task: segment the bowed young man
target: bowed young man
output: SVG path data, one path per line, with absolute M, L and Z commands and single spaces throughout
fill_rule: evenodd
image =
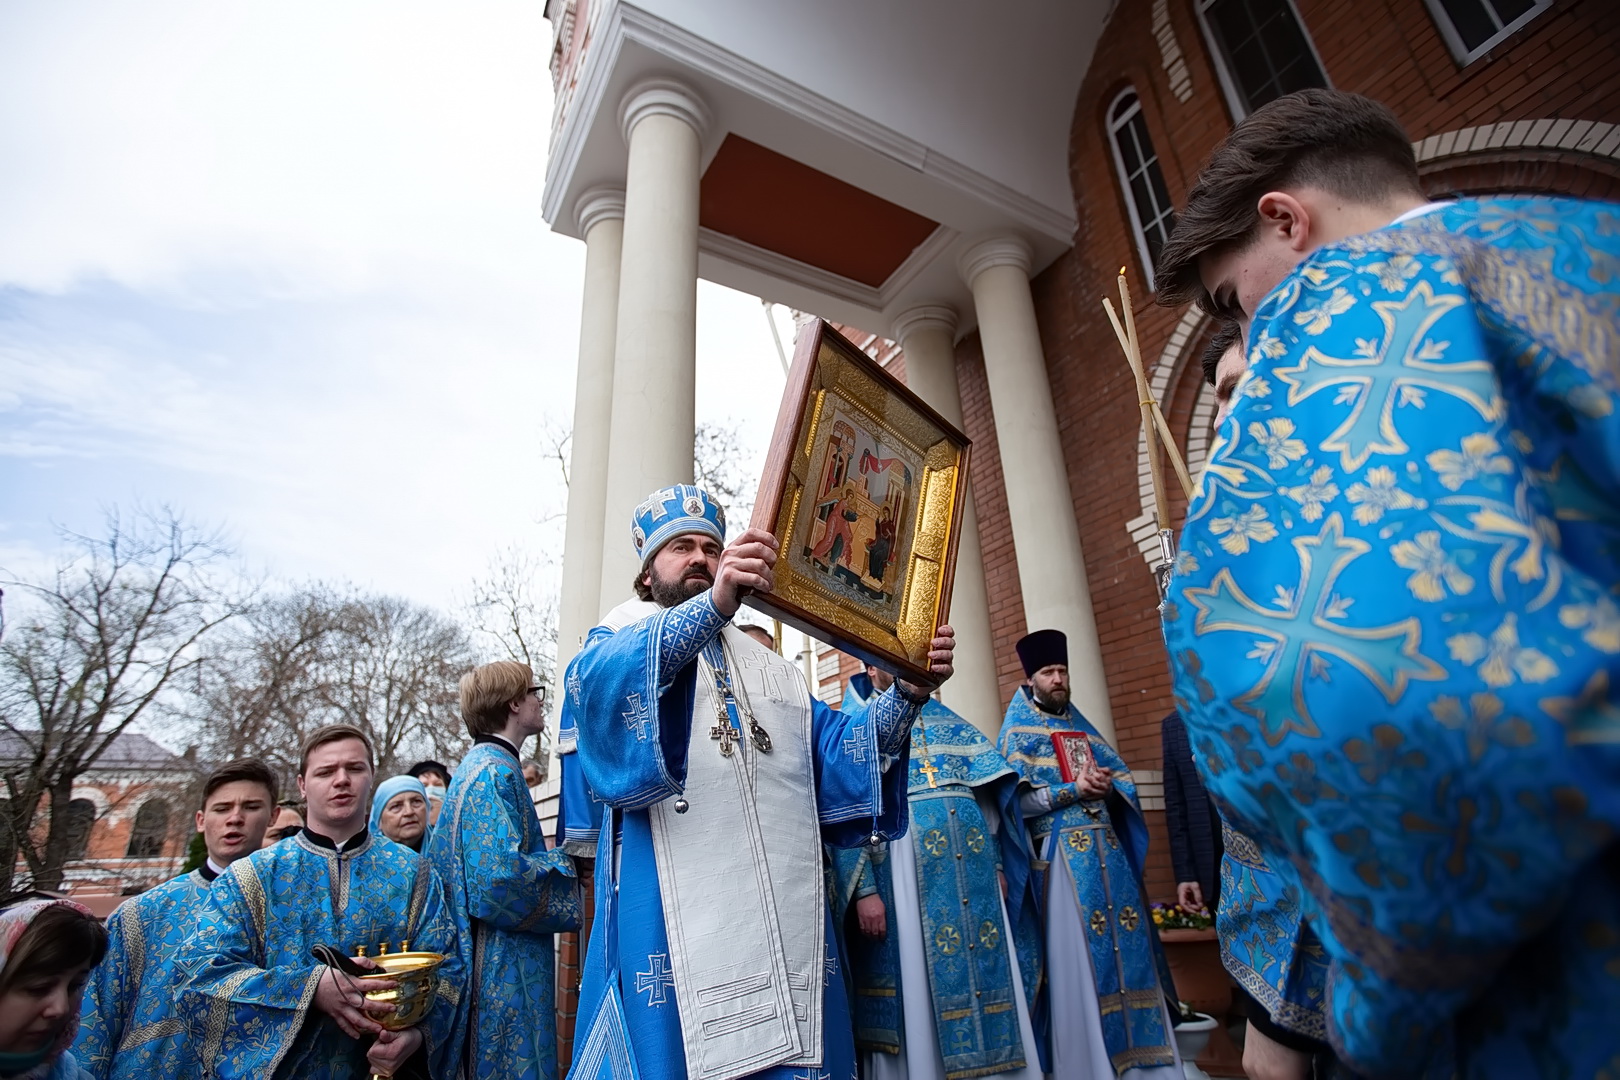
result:
M 213 884 L 194 933 L 180 950 L 179 1014 L 206 1076 L 222 1079 L 345 1080 L 364 1070 L 393 1074 L 424 1043 L 435 1079 L 453 1076 L 453 1064 L 445 1061 L 464 972 L 439 879 L 424 857 L 369 833 L 366 809 L 374 772 L 371 743 L 357 727 L 331 724 L 312 733 L 302 751 L 298 781 L 307 805 L 307 825 L 300 834 L 234 862 Z M 397 986 L 391 979 L 363 983 L 315 960 L 311 950 L 323 944 L 345 954 L 386 944 L 446 955 L 438 971 L 438 998 L 421 1025 L 401 1032 L 385 1031 L 369 1013 L 364 992 Z
M 1384 106 L 1352 94 L 1317 89 L 1284 96 L 1249 115 L 1215 151 L 1190 193 L 1157 270 L 1162 303 L 1193 302 L 1243 325 L 1250 360 L 1188 516 L 1164 612 L 1179 704 L 1211 792 L 1299 907 L 1328 957 L 1326 1035 L 1349 1068 L 1377 1077 L 1595 1075 L 1620 1055 L 1620 1028 L 1611 1022 L 1612 964 L 1620 951 L 1620 872 L 1612 855 L 1620 803 L 1614 675 L 1620 674 L 1620 517 L 1620 327 L 1612 283 L 1620 252 L 1616 207 L 1560 199 L 1504 198 L 1427 203 L 1407 133 Z
M 196 929 L 199 911 L 207 900 L 211 884 L 235 862 L 260 848 L 276 806 L 277 786 L 273 772 L 259 760 L 245 759 L 223 765 L 206 778 L 195 827 L 203 835 L 208 857 L 202 866 L 123 902 L 107 921 L 108 947 L 105 959 L 92 973 L 85 995 L 74 1053 L 83 1069 L 99 1080 L 145 1080 L 149 1077 L 183 1080 L 203 1076 L 202 1065 L 175 1012 L 179 978 L 176 962 L 180 947 Z
M 457 769 L 427 851 L 444 882 L 470 978 L 457 1019 L 457 1036 L 463 1046 L 454 1058 L 466 1080 L 554 1080 L 557 1074 L 554 997 L 555 979 L 553 933 L 577 928 L 579 921 L 578 883 L 571 858 L 561 851 L 548 851 L 522 771 L 520 753 L 524 741 L 544 731 L 544 687 L 536 684 L 528 664 L 499 660 L 462 675 L 459 686 L 462 719 L 475 743 Z
M 638 600 L 619 606 L 591 634 L 568 670 L 565 726 L 577 729 L 577 758 L 590 791 L 605 804 L 598 851 L 595 926 L 585 966 L 573 1077 L 623 1077 L 632 1059 L 644 1077 L 685 1076 L 725 1080 L 737 1077 L 852 1076 L 855 1068 L 846 998 L 827 903 L 820 843 L 844 846 L 904 833 L 907 734 L 928 689 L 899 683 L 857 717 L 834 711 L 812 698 L 797 667 L 729 625 L 746 591 L 771 589 L 778 546 L 773 536 L 751 529 L 725 547 L 723 512 L 707 493 L 687 484 L 654 492 L 634 512 Z M 940 679 L 951 673 L 953 634 L 941 626 L 928 656 Z

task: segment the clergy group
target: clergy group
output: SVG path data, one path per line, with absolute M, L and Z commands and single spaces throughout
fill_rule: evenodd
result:
M 562 795 L 555 842 L 543 837 L 519 749 L 544 728 L 545 687 L 525 664 L 497 661 L 462 676 L 459 706 L 473 748 L 454 769 L 434 762 L 377 785 L 374 747 L 359 727 L 321 727 L 303 744 L 296 780 L 304 817 L 284 822 L 276 775 L 255 760 L 226 763 L 204 785 L 196 819 L 208 856 L 199 869 L 124 902 L 104 928 L 70 901 L 37 900 L 0 913 L 0 1078 L 557 1078 L 553 934 L 578 929 L 585 944 L 569 1076 L 585 1080 L 1171 1079 L 1194 1067 L 1178 1051 L 1181 1008 L 1143 884 L 1148 837 L 1132 768 L 1073 705 L 1065 635 L 1037 627 L 1015 645 L 1024 675 L 1002 717 L 959 717 L 936 697 L 953 670 L 955 631 L 939 625 L 907 676 L 869 665 L 830 708 L 761 628 L 736 625 L 744 598 L 773 590 L 780 539 L 756 528 L 728 537 L 724 511 L 707 490 L 679 482 L 649 494 L 628 523 L 640 570 L 564 671 L 558 737 Z M 1387 107 L 1351 93 L 1313 89 L 1283 96 L 1242 119 L 1200 172 L 1158 261 L 1159 302 L 1200 305 L 1222 328 L 1204 359 L 1220 415 L 1159 608 L 1177 712 L 1164 726 L 1178 893 L 1215 904 L 1222 963 L 1249 1000 L 1243 1064 L 1254 1079 L 1620 1076 L 1620 702 L 1620 207 L 1551 197 L 1428 200 L 1408 137 Z M 401 953 L 437 957 L 430 997 L 386 963 Z

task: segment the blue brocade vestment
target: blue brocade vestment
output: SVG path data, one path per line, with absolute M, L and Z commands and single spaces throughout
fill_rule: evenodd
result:
M 92 972 L 83 1001 L 79 1030 L 73 1050 L 81 1068 L 99 1080 L 146 1080 L 151 1077 L 185 1080 L 203 1075 L 201 1064 L 191 1049 L 176 1009 L 179 976 L 176 963 L 180 947 L 194 931 L 200 909 L 208 902 L 209 882 L 199 869 L 159 885 L 120 904 L 107 921 L 108 949 L 104 961 Z
M 849 932 L 848 961 L 854 986 L 853 1014 L 857 1044 L 863 1049 L 891 1053 L 900 1051 L 905 1030 L 901 1004 L 907 994 L 923 994 L 932 1000 L 935 1036 L 948 1078 L 985 1076 L 1040 1063 L 1026 1060 L 1007 949 L 1014 947 L 1036 1033 L 1044 1029 L 1035 1004 L 1041 981 L 1040 926 L 1029 839 L 1018 803 L 1019 776 L 979 731 L 942 704 L 930 700 L 912 727 L 909 777 L 910 842 L 914 849 L 928 983 L 922 986 L 902 985 L 898 926 L 891 913 L 888 933 L 874 941 L 855 931 Z M 839 923 L 857 898 L 876 893 L 894 913 L 893 861 L 865 846 L 834 851 Z M 999 831 L 992 831 L 974 794 L 982 787 L 998 810 Z M 1014 931 L 1012 941 L 1005 935 L 997 870 L 1007 878 L 1007 914 Z M 927 1055 L 920 1047 L 907 1054 Z
M 1253 839 L 1280 888 L 1291 890 L 1328 957 L 1327 1033 L 1338 1053 L 1366 1076 L 1587 1077 L 1620 1063 L 1620 866 L 1613 843 L 1620 812 L 1620 714 L 1612 681 L 1620 664 L 1620 417 L 1620 206 L 1515 198 L 1461 202 L 1319 249 L 1259 305 L 1251 332 L 1250 368 L 1191 504 L 1164 616 L 1178 699 L 1209 787 L 1234 828 Z
M 458 765 L 426 854 L 442 880 L 469 978 L 456 1019 L 455 1039 L 463 1045 L 449 1052 L 467 1080 L 554 1080 L 557 1073 L 553 933 L 579 927 L 578 885 L 571 859 L 561 851 L 548 851 L 516 756 L 502 744 L 479 741 Z
M 196 931 L 180 951 L 181 986 L 177 1008 L 207 1076 L 230 1080 L 346 1080 L 366 1072 L 366 1040 L 351 1039 L 312 1004 L 317 984 L 326 969 L 310 956 L 314 945 L 326 944 L 350 954 L 363 945 L 374 955 L 380 943 L 446 954 L 439 975 L 438 999 L 421 1025 L 433 1078 L 453 1077 L 454 1063 L 446 1060 L 464 976 L 455 933 L 439 879 L 426 858 L 382 837 L 362 832 L 341 852 L 311 840 L 308 830 L 233 863 L 213 884 L 197 919 Z
M 1037 815 L 1026 813 L 1037 854 L 1047 866 L 1036 870 L 1038 896 L 1048 898 L 1042 909 L 1049 920 L 1055 916 L 1049 890 L 1063 885 L 1062 868 L 1067 867 L 1088 932 L 1086 938 L 1107 1053 L 1117 1075 L 1134 1068 L 1174 1067 L 1176 1060 L 1160 975 L 1162 966 L 1149 908 L 1140 888 L 1149 840 L 1130 771 L 1115 751 L 1071 704 L 1061 717 L 1035 707 L 1026 688 L 1017 691 L 1009 705 L 998 740 L 998 750 L 1032 787 L 1048 789 L 1050 810 Z M 1104 799 L 1082 799 L 1077 784 L 1063 782 L 1051 736 L 1054 731 L 1081 731 L 1089 735 L 1097 764 L 1113 770 L 1113 792 Z M 1050 1026 L 1087 1022 L 1087 1018 L 1062 1015 L 1066 1003 L 1053 998 Z M 1079 957 L 1059 956 L 1049 947 L 1046 966 L 1079 963 Z M 1053 1069 L 1075 1067 L 1054 1057 Z
M 663 878 L 662 859 L 702 860 L 703 852 L 658 850 L 660 829 L 701 825 L 718 797 L 689 790 L 690 757 L 709 754 L 761 778 L 787 764 L 797 739 L 778 722 L 769 758 L 749 743 L 739 707 L 728 706 L 729 720 L 745 736 L 730 758 L 721 759 L 719 744 L 703 737 L 715 715 L 693 716 L 701 696 L 697 677 L 725 673 L 763 716 L 769 699 L 780 716 L 801 715 L 808 742 L 803 760 L 811 775 L 797 778 L 814 802 L 785 812 L 809 816 L 808 848 L 795 854 L 808 870 L 803 894 L 775 894 L 772 918 L 789 919 L 826 902 L 819 839 L 840 847 L 859 844 L 875 831 L 889 839 L 905 831 L 905 735 L 916 709 L 891 696 L 880 706 L 852 717 L 811 699 L 797 670 L 744 635 L 729 629 L 705 594 L 671 609 L 628 603 L 592 632 L 568 670 L 564 726 L 578 730 L 576 760 L 592 794 L 605 803 L 597 861 L 596 916 L 582 979 L 572 1078 L 629 1077 L 632 1064 L 642 1080 L 683 1080 L 700 1048 L 688 1048 L 677 992 L 678 966 L 663 895 L 674 886 Z M 782 1064 L 747 1072 L 769 1080 L 854 1080 L 855 1063 L 844 980 L 829 916 L 824 910 L 814 968 L 802 975 L 789 969 L 794 992 L 821 996 L 821 1045 L 808 1048 L 820 1064 Z M 727 873 L 711 875 L 690 905 L 677 908 L 678 926 L 716 911 L 758 915 L 752 878 Z M 764 984 L 748 973 L 768 960 L 739 949 L 723 935 L 679 942 L 694 958 L 734 960 L 739 979 L 693 1000 L 723 1006 L 728 997 L 754 992 Z M 720 1012 L 697 1026 L 703 1037 L 723 1038 L 772 1017 L 761 1006 Z M 726 858 L 746 857 L 750 835 L 739 817 L 724 841 Z M 651 816 L 668 812 L 670 800 L 689 797 L 691 806 L 656 829 Z M 777 865 L 758 868 L 776 889 L 782 889 Z M 764 807 L 772 797 L 760 779 L 756 797 Z M 898 767 L 880 768 L 883 754 L 899 755 Z M 797 998 L 787 1022 L 805 1020 Z

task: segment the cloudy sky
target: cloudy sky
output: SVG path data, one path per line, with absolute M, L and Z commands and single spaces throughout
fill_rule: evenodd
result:
M 542 429 L 571 421 L 583 245 L 551 234 L 539 211 L 552 103 L 547 61 L 552 33 L 539 0 L 132 2 L 15 0 L 0 6 L 0 558 L 5 577 L 50 565 L 57 525 L 95 532 L 104 507 L 167 503 L 226 531 L 253 570 L 284 580 L 332 578 L 449 606 L 498 549 L 515 544 L 560 561 L 562 483 L 544 457 Z M 758 299 L 700 283 L 698 419 L 734 423 L 761 454 L 784 381 Z

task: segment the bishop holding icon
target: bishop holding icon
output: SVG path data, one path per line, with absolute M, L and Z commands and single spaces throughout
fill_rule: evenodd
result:
M 746 592 L 771 590 L 779 542 L 765 531 L 748 529 L 727 547 L 723 510 L 700 487 L 677 485 L 655 492 L 635 510 L 631 532 L 641 567 L 635 582 L 638 598 L 612 610 L 592 632 L 567 671 L 563 727 L 577 730 L 577 762 L 592 795 L 606 806 L 598 835 L 596 919 L 583 979 L 573 1077 L 686 1076 L 694 1080 L 854 1075 L 849 1009 L 823 881 L 821 844 L 846 847 L 905 834 L 908 734 L 930 688 L 900 682 L 857 715 L 838 712 L 814 699 L 796 667 L 730 624 Z M 941 681 L 952 673 L 954 635 L 940 626 L 929 648 L 930 669 Z

